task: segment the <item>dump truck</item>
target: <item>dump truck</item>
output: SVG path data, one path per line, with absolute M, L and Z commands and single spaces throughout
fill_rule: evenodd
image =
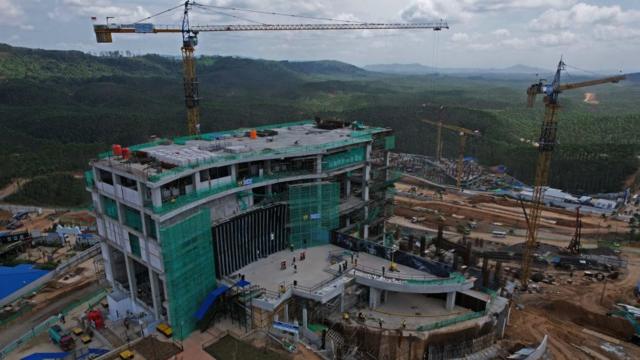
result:
M 68 351 L 74 348 L 75 342 L 69 333 L 65 331 L 58 325 L 53 325 L 48 331 L 49 336 L 52 342 L 56 344 L 64 351 Z

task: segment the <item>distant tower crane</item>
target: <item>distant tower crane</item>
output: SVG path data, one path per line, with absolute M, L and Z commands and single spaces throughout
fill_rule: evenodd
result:
M 536 244 L 538 225 L 539 227 L 541 209 L 543 204 L 542 198 L 548 182 L 551 158 L 552 153 L 556 145 L 557 125 L 556 113 L 559 108 L 558 98 L 560 93 L 567 90 L 608 83 L 616 83 L 625 79 L 624 75 L 610 77 L 569 84 L 560 84 L 561 73 L 565 68 L 566 64 L 560 59 L 552 84 L 546 84 L 543 79 L 527 88 L 528 102 L 528 107 L 532 107 L 538 94 L 544 94 L 545 112 L 538 144 L 539 155 L 536 166 L 534 188 L 531 207 L 529 211 L 529 225 L 527 231 L 527 239 L 523 253 L 521 283 L 523 287 L 527 288 L 532 255 Z
M 458 189 L 462 189 L 462 178 L 464 159 L 464 153 L 467 135 L 476 137 L 480 136 L 480 132 L 477 130 L 471 130 L 457 126 L 445 124 L 443 124 L 441 119 L 437 122 L 425 119 L 421 119 L 422 122 L 433 125 L 438 129 L 436 145 L 436 155 L 439 162 L 440 160 L 442 150 L 441 129 L 444 128 L 458 133 L 460 139 L 456 175 L 456 185 Z
M 185 102 L 187 113 L 188 134 L 197 135 L 200 131 L 200 123 L 198 81 L 196 75 L 196 63 L 194 55 L 195 49 L 198 43 L 198 33 L 204 32 L 257 31 L 310 31 L 367 29 L 371 30 L 394 29 L 430 29 L 437 31 L 450 28 L 445 21 L 429 23 L 363 23 L 352 21 L 340 24 L 265 24 L 259 23 L 247 25 L 242 24 L 224 25 L 190 25 L 189 14 L 193 7 L 235 10 L 242 10 L 257 13 L 282 15 L 298 17 L 294 15 L 284 14 L 262 11 L 205 5 L 197 3 L 192 0 L 186 0 L 183 5 L 179 5 L 147 18 L 145 21 L 155 16 L 184 7 L 181 27 L 175 26 L 157 25 L 139 22 L 128 24 L 121 24 L 109 23 L 102 25 L 94 25 L 94 31 L 98 43 L 112 43 L 112 34 L 155 33 L 182 33 L 182 44 L 181 48 L 183 63 Z

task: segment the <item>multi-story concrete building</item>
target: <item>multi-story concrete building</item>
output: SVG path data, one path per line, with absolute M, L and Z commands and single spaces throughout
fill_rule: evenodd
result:
M 215 289 L 219 280 L 260 259 L 288 248 L 294 249 L 328 243 L 329 231 L 337 229 L 375 242 L 382 239 L 389 200 L 384 188 L 389 186 L 388 151 L 396 145 L 391 130 L 333 121 L 300 122 L 206 134 L 170 140 L 163 139 L 127 148 L 117 146 L 91 163 L 87 178 L 96 214 L 107 278 L 113 288 L 108 297 L 111 317 L 122 317 L 128 312 L 145 313 L 149 323 L 166 320 L 173 326 L 176 337 L 185 338 L 197 325 L 193 315 L 205 297 Z

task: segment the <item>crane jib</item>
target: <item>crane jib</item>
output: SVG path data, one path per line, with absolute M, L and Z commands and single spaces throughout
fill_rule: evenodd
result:
M 437 31 L 449 28 L 447 23 L 441 22 L 435 23 L 372 23 L 350 24 L 244 24 L 222 25 L 195 25 L 188 27 L 191 32 L 212 32 L 235 31 L 286 31 L 315 30 L 348 30 L 369 29 L 373 30 L 378 29 L 430 29 Z M 172 32 L 181 32 L 183 28 L 172 25 L 155 25 L 151 23 L 137 23 L 133 24 L 116 24 L 94 25 L 94 31 L 97 33 L 149 33 Z

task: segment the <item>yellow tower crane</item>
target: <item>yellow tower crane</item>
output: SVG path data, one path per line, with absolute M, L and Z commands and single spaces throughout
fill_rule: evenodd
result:
M 556 145 L 557 127 L 556 113 L 559 108 L 558 98 L 561 91 L 608 83 L 616 83 L 625 79 L 624 75 L 603 78 L 576 83 L 560 84 L 561 71 L 565 69 L 566 64 L 560 59 L 552 84 L 547 84 L 542 80 L 532 85 L 527 89 L 528 101 L 528 107 L 532 107 L 538 94 L 544 94 L 545 112 L 538 144 L 539 153 L 536 168 L 533 194 L 528 219 L 527 239 L 524 250 L 522 264 L 521 281 L 523 288 L 527 287 L 530 271 L 532 255 L 536 245 L 537 233 L 543 201 L 544 189 L 548 182 L 551 158 L 552 153 Z
M 190 12 L 194 8 L 214 10 L 219 14 L 240 18 L 235 16 L 220 12 L 219 10 L 234 10 L 273 15 L 282 15 L 292 17 L 311 18 L 317 20 L 334 20 L 323 18 L 317 18 L 264 11 L 199 4 L 192 0 L 186 0 L 184 3 L 142 20 L 145 21 L 151 18 L 183 7 L 182 26 L 162 25 L 139 22 L 127 24 L 108 23 L 94 25 L 94 31 L 98 43 L 112 43 L 112 34 L 141 34 L 182 33 L 182 44 L 181 48 L 183 63 L 185 102 L 187 113 L 188 134 L 193 135 L 199 134 L 200 128 L 200 122 L 198 82 L 196 75 L 196 63 L 194 54 L 199 32 L 276 31 L 314 31 L 337 30 L 354 30 L 365 29 L 372 30 L 395 29 L 430 29 L 436 31 L 449 28 L 448 24 L 443 21 L 428 23 L 370 23 L 345 20 L 337 20 L 345 23 L 335 24 L 265 24 L 251 21 L 255 24 L 209 25 L 191 25 L 189 19 Z
M 456 185 L 458 189 L 462 189 L 462 178 L 464 159 L 464 153 L 467 135 L 476 137 L 480 136 L 480 132 L 477 130 L 471 130 L 461 127 L 447 124 L 443 124 L 441 118 L 438 122 L 425 119 L 421 119 L 421 121 L 431 125 L 436 126 L 437 130 L 436 149 L 436 154 L 438 161 L 440 161 L 442 146 L 442 141 L 441 136 L 442 132 L 442 128 L 444 128 L 458 133 L 460 141 L 459 146 L 459 153 L 457 162 L 456 179 Z

